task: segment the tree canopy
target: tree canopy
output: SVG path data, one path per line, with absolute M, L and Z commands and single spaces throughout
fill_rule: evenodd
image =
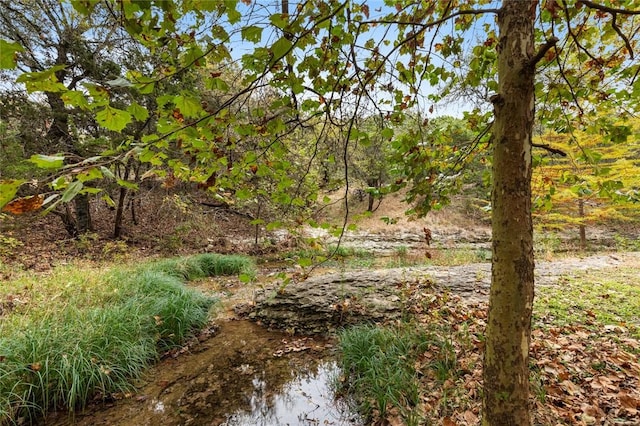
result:
M 439 184 L 459 172 L 477 146 L 489 146 L 492 152 L 493 277 L 485 355 L 484 424 L 528 424 L 528 356 L 533 290 L 532 167 L 534 150 L 557 151 L 551 144 L 533 142 L 535 125 L 561 133 L 581 132 L 606 135 L 615 143 L 624 143 L 633 135 L 627 120 L 640 110 L 640 66 L 636 58 L 640 29 L 640 4 L 637 0 L 497 1 L 486 0 L 430 1 L 389 0 L 378 3 L 326 0 L 288 2 L 183 0 L 179 2 L 111 0 L 100 2 L 77 0 L 59 3 L 58 12 L 87 25 L 80 34 L 102 40 L 96 19 L 101 18 L 124 30 L 149 59 L 141 65 L 114 66 L 90 81 L 88 69 L 76 75 L 72 53 L 88 54 L 87 45 L 69 37 L 68 53 L 57 47 L 57 60 L 43 61 L 33 44 L 37 39 L 37 27 L 24 24 L 30 38 L 2 34 L 0 65 L 5 68 L 21 67 L 16 82 L 23 83 L 30 94 L 44 93 L 53 111 L 55 102 L 63 101 L 65 114 L 70 108 L 85 111 L 104 129 L 118 134 L 117 143 L 97 155 L 77 161 L 65 151 L 35 155 L 31 161 L 56 173 L 48 199 L 36 195 L 29 207 L 52 207 L 80 195 L 103 191 L 90 182 L 114 173 L 112 167 L 134 158 L 150 166 L 140 179 L 153 176 L 197 182 L 221 200 L 267 198 L 280 205 L 304 207 L 314 195 L 321 167 L 315 168 L 316 161 L 341 162 L 348 183 L 350 154 L 355 148 L 387 143 L 399 150 L 404 178 L 392 182 L 396 187 L 411 184 L 423 212 L 437 204 Z M 463 146 L 416 137 L 443 100 L 472 94 L 479 97 L 463 118 L 476 137 Z M 0 207 L 14 199 L 25 178 L 0 181 Z M 151 118 L 156 126 L 149 132 L 130 132 Z M 374 138 L 366 121 L 375 119 L 378 127 Z M 152 103 L 139 103 L 141 96 L 152 96 Z M 605 103 L 609 114 L 599 113 Z M 416 126 L 407 128 L 410 119 Z

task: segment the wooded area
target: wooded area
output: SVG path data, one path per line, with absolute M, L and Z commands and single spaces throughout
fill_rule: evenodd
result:
M 91 204 L 105 204 L 113 210 L 112 237 L 122 238 L 125 227 L 137 225 L 138 192 L 148 187 L 182 188 L 200 202 L 223 207 L 250 217 L 257 231 L 288 227 L 317 223 L 317 212 L 330 202 L 329 191 L 344 190 L 345 211 L 353 189 L 361 189 L 371 211 L 382 196 L 403 190 L 411 214 L 422 215 L 447 203 L 461 189 L 490 204 L 492 231 L 492 280 L 486 336 L 482 425 L 530 424 L 529 387 L 529 355 L 534 288 L 533 220 L 546 227 L 577 226 L 584 247 L 588 227 L 603 220 L 637 220 L 640 131 L 640 65 L 637 58 L 640 35 L 640 1 L 565 1 L 364 1 L 312 0 L 304 2 L 221 1 L 21 0 L 0 3 L 0 135 L 0 216 L 43 211 L 58 217 L 69 236 L 76 238 L 92 230 Z M 436 114 L 452 101 L 464 105 L 465 112 L 458 118 Z M 349 224 L 346 215 L 343 225 L 333 229 L 339 236 Z

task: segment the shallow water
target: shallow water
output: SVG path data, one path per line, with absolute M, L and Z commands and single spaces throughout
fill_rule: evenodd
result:
M 174 359 L 164 360 L 150 370 L 136 393 L 110 403 L 96 403 L 72 418 L 66 413 L 55 413 L 46 419 L 45 425 L 149 425 L 224 425 L 228 426 L 331 425 L 357 425 L 362 423 L 348 409 L 347 404 L 335 398 L 331 384 L 339 372 L 331 357 L 331 342 L 321 339 L 297 338 L 282 333 L 268 331 L 248 321 L 225 321 L 215 336 L 196 346 L 191 354 L 183 354 Z

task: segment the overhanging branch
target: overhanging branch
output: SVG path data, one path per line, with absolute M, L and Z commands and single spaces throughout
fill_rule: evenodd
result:
M 559 40 L 557 37 L 551 37 L 546 43 L 542 45 L 536 54 L 529 60 L 527 64 L 527 68 L 532 69 L 534 68 L 536 64 L 540 61 L 551 48 L 556 45 Z
M 576 4 L 582 4 L 590 8 L 610 13 L 611 14 L 619 14 L 636 15 L 640 15 L 640 10 L 632 10 L 622 9 L 610 7 L 587 0 L 579 0 Z
M 417 26 L 425 28 L 429 28 L 438 25 L 458 16 L 467 15 L 480 15 L 488 13 L 499 14 L 501 9 L 489 8 L 491 9 L 465 10 L 461 10 L 431 22 L 425 23 L 409 21 L 383 20 L 377 20 L 363 21 L 362 24 L 385 24 L 408 25 Z
M 616 21 L 617 15 L 618 14 L 613 14 L 612 17 L 612 26 L 618 35 L 622 38 L 629 53 L 630 59 L 634 59 L 633 49 L 629 40 L 621 30 Z

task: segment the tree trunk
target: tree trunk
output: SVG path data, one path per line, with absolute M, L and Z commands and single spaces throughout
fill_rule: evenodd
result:
M 581 222 L 579 228 L 580 246 L 581 250 L 586 250 L 587 246 L 586 235 L 586 227 L 584 223 L 585 222 Z M 581 198 L 578 202 L 579 212 L 579 216 L 582 221 L 584 220 L 585 215 L 584 200 Z
M 381 185 L 381 179 L 379 178 L 369 178 L 366 182 L 368 187 L 373 187 L 377 189 L 379 189 Z M 373 212 L 374 210 L 374 202 L 375 198 L 372 192 L 368 192 L 368 204 L 367 211 L 369 212 Z
M 90 205 L 89 198 L 88 194 L 81 194 L 76 196 L 74 200 L 75 204 L 76 217 L 77 227 L 77 231 L 79 235 L 86 233 L 93 230 L 93 228 L 90 211 Z
M 492 275 L 484 363 L 483 425 L 530 425 L 529 400 L 529 350 L 531 334 L 531 320 L 534 286 L 533 231 L 531 213 L 531 142 L 534 120 L 534 78 L 535 64 L 529 63 L 534 54 L 534 14 L 529 6 L 535 6 L 533 2 L 525 3 L 519 0 L 504 0 L 499 19 L 500 36 L 498 65 L 499 93 L 492 97 L 495 116 L 493 131 L 492 245 Z
M 120 186 L 118 201 L 114 223 L 114 228 L 113 237 L 117 239 L 121 237 L 122 233 L 122 224 L 124 213 L 126 196 L 128 191 L 125 186 Z M 123 177 L 123 181 L 128 181 L 132 165 L 131 158 L 125 166 L 125 171 Z

